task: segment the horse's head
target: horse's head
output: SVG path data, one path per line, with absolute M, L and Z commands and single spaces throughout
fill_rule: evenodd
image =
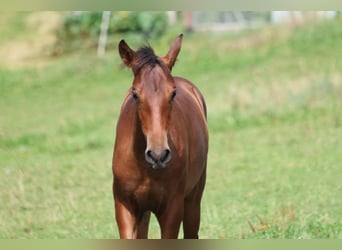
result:
M 176 88 L 173 77 L 171 75 L 171 71 L 181 47 L 182 35 L 179 35 L 173 42 L 167 54 L 163 57 L 156 56 L 151 47 L 143 47 L 136 51 L 132 50 L 123 39 L 119 44 L 119 52 L 124 64 L 132 69 L 134 76 L 131 92 L 131 97 L 135 102 L 137 106 L 137 111 L 142 130 L 146 140 L 145 159 L 154 169 L 159 168 L 165 168 L 167 163 L 171 160 L 171 152 L 168 143 L 168 131 L 170 115 L 173 101 L 176 95 Z

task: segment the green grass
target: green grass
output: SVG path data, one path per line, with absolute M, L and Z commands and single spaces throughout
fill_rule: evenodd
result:
M 173 74 L 183 76 L 195 82 L 202 91 L 207 101 L 210 142 L 207 183 L 203 199 L 200 238 L 287 238 L 291 239 L 324 238 L 342 238 L 341 164 L 342 160 L 342 60 L 341 18 L 294 29 L 286 27 L 268 27 L 257 32 L 244 32 L 240 35 L 201 33 L 185 35 L 182 49 Z M 130 70 L 119 70 L 120 60 L 115 48 L 103 58 L 97 58 L 94 50 L 56 58 L 42 68 L 0 68 L 0 238 L 117 238 L 118 234 L 115 222 L 111 186 L 112 182 L 111 161 L 116 122 L 123 97 L 132 80 Z M 159 40 L 150 41 L 158 54 L 165 54 L 171 40 L 180 30 L 173 29 Z M 159 230 L 153 217 L 150 232 L 152 238 L 159 238 Z M 289 35 L 283 36 L 284 29 Z
M 14 15 L 10 12 L 1 12 L 0 20 L 1 28 L 0 27 L 1 36 L 0 40 L 1 42 L 5 41 L 9 41 L 12 39 L 14 39 L 22 37 L 23 35 L 26 36 L 29 34 L 25 29 L 25 20 L 30 13 L 31 12 L 18 12 Z

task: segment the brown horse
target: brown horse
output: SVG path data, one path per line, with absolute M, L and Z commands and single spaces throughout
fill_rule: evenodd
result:
M 113 189 L 116 220 L 121 238 L 147 238 L 150 214 L 154 213 L 160 225 L 162 238 L 178 238 L 180 225 L 183 221 L 184 238 L 198 238 L 198 234 L 200 222 L 200 204 L 205 183 L 208 146 L 208 134 L 205 102 L 199 90 L 189 81 L 179 77 L 172 77 L 171 71 L 181 47 L 182 35 L 179 35 L 172 44 L 167 54 L 163 58 L 155 55 L 152 48 L 147 46 L 134 51 L 122 40 L 119 44 L 119 53 L 124 64 L 132 69 L 134 76 L 133 83 L 123 102 L 117 125 L 116 136 L 112 165 L 113 169 Z

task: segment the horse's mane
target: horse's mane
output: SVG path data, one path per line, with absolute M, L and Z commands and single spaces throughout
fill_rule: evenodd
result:
M 149 46 L 146 45 L 138 49 L 136 53 L 137 53 L 137 57 L 136 66 L 139 70 L 142 66 L 147 65 L 151 66 L 152 68 L 156 66 L 156 65 L 160 65 L 162 64 L 161 62 L 155 54 L 153 49 Z

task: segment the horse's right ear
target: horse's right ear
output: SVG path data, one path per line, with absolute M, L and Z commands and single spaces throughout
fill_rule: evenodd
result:
M 119 53 L 122 60 L 125 65 L 131 68 L 132 68 L 133 63 L 135 60 L 136 56 L 136 52 L 131 49 L 126 43 L 124 40 L 121 40 L 119 44 Z

